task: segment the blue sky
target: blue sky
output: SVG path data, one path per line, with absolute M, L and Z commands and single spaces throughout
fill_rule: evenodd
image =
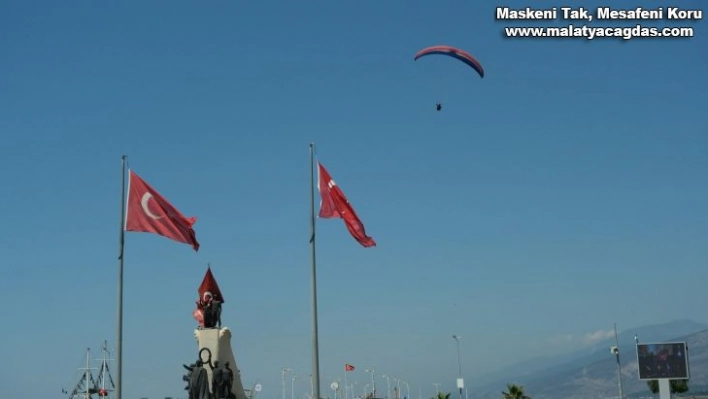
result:
M 4 2 L 0 16 L 0 130 L 3 139 L 0 248 L 4 255 L 0 287 L 7 301 L 0 314 L 4 322 L 0 382 L 9 398 L 32 393 L 50 398 L 73 386 L 87 346 L 97 349 L 105 338 L 114 346 L 120 191 L 120 156 L 127 153 L 131 168 L 188 216 L 196 216 L 200 251 L 149 233 L 126 234 L 124 325 L 124 398 L 182 396 L 181 365 L 197 357 L 192 312 L 198 286 L 209 262 L 225 296 L 223 322 L 233 330 L 232 342 L 245 386 L 262 383 L 264 399 L 281 397 L 281 368 L 294 368 L 296 396 L 308 392 L 311 366 L 309 223 L 309 142 L 317 142 L 317 155 L 344 191 L 379 246 L 365 250 L 351 238 L 340 220 L 317 220 L 321 391 L 328 395 L 331 379 L 342 378 L 344 362 L 358 367 L 346 377 L 361 387 L 369 382 L 365 367 L 409 382 L 412 394 L 434 395 L 434 381 L 453 392 L 457 370 L 454 334 L 462 335 L 463 374 L 468 385 L 485 372 L 541 354 L 565 353 L 584 344 L 582 337 L 611 329 L 615 321 L 621 329 L 683 318 L 706 322 L 704 303 L 708 302 L 708 116 L 706 112 L 708 31 L 704 21 L 686 24 L 695 28 L 695 38 L 663 40 L 505 39 L 492 3 L 455 1 L 319 2 L 178 1 Z M 460 62 L 441 56 L 412 61 L 416 51 L 436 43 L 458 46 L 474 54 L 486 68 L 484 80 Z M 700 1 L 683 1 L 683 7 L 704 7 Z M 654 2 L 638 1 L 628 6 L 655 6 Z M 435 101 L 444 101 L 442 112 L 434 112 Z

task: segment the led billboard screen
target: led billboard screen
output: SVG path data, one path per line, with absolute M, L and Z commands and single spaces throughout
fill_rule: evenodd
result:
M 687 347 L 685 342 L 673 342 L 665 343 L 638 344 L 637 349 L 639 376 L 639 380 L 672 379 L 689 379 L 689 373 Z

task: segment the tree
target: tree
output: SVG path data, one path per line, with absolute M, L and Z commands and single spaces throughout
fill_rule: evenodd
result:
M 506 392 L 502 392 L 503 399 L 531 399 L 530 397 L 525 395 L 523 386 L 518 385 L 514 384 L 508 383 Z
M 686 393 L 689 389 L 688 384 L 688 380 L 670 380 L 670 389 L 671 393 Z M 659 392 L 659 384 L 658 380 L 650 380 L 646 382 L 650 391 L 655 394 Z
M 451 393 L 445 393 L 439 392 L 438 391 L 437 396 L 436 396 L 431 399 L 449 399 L 451 395 Z

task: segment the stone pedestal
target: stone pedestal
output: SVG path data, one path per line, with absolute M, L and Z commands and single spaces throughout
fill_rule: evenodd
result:
M 195 330 L 195 334 L 198 344 L 198 350 L 200 351 L 204 348 L 208 348 L 212 355 L 211 360 L 212 364 L 217 360 L 220 367 L 225 365 L 229 361 L 229 368 L 233 371 L 234 377 L 232 388 L 232 392 L 237 399 L 247 399 L 242 383 L 239 369 L 230 344 L 231 338 L 231 331 L 225 327 L 223 328 L 207 328 Z M 205 367 L 208 375 L 209 385 L 212 386 L 212 371 L 210 367 Z M 203 360 L 208 360 L 206 353 L 203 356 Z

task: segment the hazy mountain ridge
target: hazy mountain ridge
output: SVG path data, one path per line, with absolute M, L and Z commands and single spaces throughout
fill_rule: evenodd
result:
M 499 398 L 508 381 L 523 385 L 528 395 L 535 399 L 548 399 L 616 397 L 619 393 L 617 377 L 616 360 L 608 349 L 615 344 L 612 338 L 575 352 L 560 356 L 539 358 L 528 360 L 487 375 L 484 379 L 485 383 L 469 389 L 472 398 Z M 633 393 L 649 394 L 646 382 L 638 380 L 635 338 L 635 333 L 640 343 L 676 341 L 684 341 L 688 343 L 689 364 L 691 375 L 689 387 L 699 388 L 708 385 L 708 325 L 690 320 L 680 320 L 672 322 L 629 329 L 618 334 L 624 393 L 627 397 Z

